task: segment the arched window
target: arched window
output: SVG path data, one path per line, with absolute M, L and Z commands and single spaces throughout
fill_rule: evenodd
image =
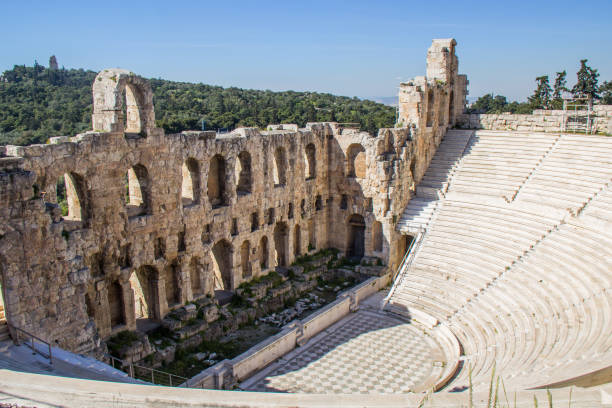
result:
M 284 186 L 286 183 L 286 157 L 285 148 L 279 147 L 275 150 L 274 159 L 274 166 L 273 170 L 274 186 Z
M 365 178 L 366 174 L 366 155 L 365 150 L 361 144 L 351 144 L 347 151 L 347 177 Z
M 220 155 L 216 155 L 211 159 L 209 167 L 207 191 L 208 191 L 208 197 L 212 207 L 214 208 L 226 205 L 225 194 L 225 159 Z
M 382 225 L 379 221 L 374 221 L 372 225 L 372 243 L 373 251 L 380 252 L 382 252 L 383 248 L 383 236 Z
M 305 148 L 305 170 L 306 176 L 305 174 L 306 179 L 314 179 L 316 176 L 316 150 L 314 144 L 310 143 Z
M 151 209 L 150 197 L 151 195 L 150 186 L 150 182 L 147 169 L 142 164 L 137 164 L 128 170 L 126 177 L 126 203 L 128 211 L 128 216 L 136 216 L 150 213 Z
M 126 70 L 120 69 L 106 69 L 98 73 L 93 83 L 93 103 L 92 124 L 94 131 L 113 132 L 124 132 L 126 138 L 138 138 L 147 136 L 147 132 L 155 127 L 155 118 L 153 104 L 153 93 L 149 81 Z
M 236 178 L 237 194 L 242 195 L 251 193 L 252 189 L 251 162 L 251 155 L 246 151 L 242 151 L 239 155 L 236 161 L 236 172 L 235 170 Z
M 182 202 L 183 206 L 187 206 L 199 203 L 200 195 L 200 174 L 198 161 L 192 158 L 188 158 L 182 166 Z
M 87 221 L 89 212 L 87 192 L 88 192 L 85 180 L 80 176 L 74 173 L 66 173 L 58 179 L 56 192 L 58 205 L 60 206 L 64 219 L 74 221 Z
M 242 243 L 241 250 L 241 255 L 242 277 L 247 278 L 252 275 L 251 271 L 250 256 L 250 243 L 247 239 Z
M 263 236 L 260 241 L 259 252 L 259 257 L 260 267 L 262 271 L 268 268 L 268 240 L 267 236 Z

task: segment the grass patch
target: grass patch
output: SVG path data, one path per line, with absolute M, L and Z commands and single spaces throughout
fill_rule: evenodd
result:
M 126 330 L 121 332 L 110 338 L 107 342 L 107 346 L 110 354 L 116 357 L 119 357 L 119 351 L 124 348 L 130 346 L 139 339 L 138 335 L 134 332 Z

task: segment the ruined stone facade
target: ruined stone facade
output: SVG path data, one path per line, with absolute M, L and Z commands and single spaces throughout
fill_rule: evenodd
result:
M 100 72 L 93 83 L 93 131 L 73 137 L 51 138 L 49 145 L 2 146 L 0 161 L 0 276 L 8 322 L 69 350 L 90 353 L 103 350 L 103 340 L 123 329 L 136 329 L 137 318 L 161 319 L 172 309 L 203 296 L 214 296 L 215 290 L 234 291 L 240 284 L 279 266 L 289 266 L 298 255 L 333 246 L 349 256 L 377 256 L 396 269 L 405 251 L 405 242 L 394 227 L 445 132 L 464 107 L 466 78 L 458 75 L 454 40 L 435 40 L 428 54 L 427 76 L 402 85 L 398 128 L 380 130 L 377 136 L 331 123 L 308 124 L 303 130 L 294 125 L 272 125 L 267 132 L 245 127 L 221 136 L 213 132 L 186 132 L 168 135 L 156 127 L 151 87 L 146 80 L 125 70 L 113 69 Z M 67 213 L 64 217 L 57 203 L 58 179 L 65 185 Z

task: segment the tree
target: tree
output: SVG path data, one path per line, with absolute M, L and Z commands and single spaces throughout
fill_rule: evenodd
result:
M 562 97 L 564 92 L 568 92 L 570 90 L 566 86 L 567 81 L 566 80 L 566 73 L 565 69 L 561 72 L 556 72 L 555 82 L 553 88 L 553 96 L 552 105 L 553 109 L 561 109 L 563 106 L 563 101 Z
M 601 98 L 600 103 L 606 105 L 612 105 L 612 81 L 604 81 L 600 87 L 599 86 L 599 90 L 601 93 Z
M 581 66 L 577 74 L 577 82 L 572 89 L 572 93 L 574 97 L 587 98 L 592 101 L 599 98 L 599 94 L 598 79 L 599 75 L 596 69 L 591 68 L 586 64 L 588 60 L 583 58 L 580 62 Z
M 479 97 L 477 101 L 472 104 L 470 110 L 474 113 L 495 113 L 502 112 L 504 108 L 507 104 L 507 100 L 505 96 L 498 95 L 494 96 L 491 94 L 486 94 L 483 96 Z
M 547 74 L 536 78 L 537 87 L 532 96 L 528 98 L 529 103 L 532 105 L 533 109 L 545 109 L 550 108 L 551 96 L 552 89 L 549 84 L 549 80 Z
M 278 92 L 232 88 L 150 79 L 154 95 L 157 125 L 164 128 L 167 133 L 177 133 L 187 129 L 200 129 L 202 117 L 206 119 L 207 129 L 234 128 L 241 125 L 263 127 L 273 123 L 295 123 L 303 127 L 307 122 L 336 120 L 340 122 L 359 122 L 363 130 L 374 133 L 383 127 L 392 127 L 395 121 L 395 109 L 372 101 L 312 92 Z M 90 87 L 97 73 L 80 69 L 48 69 L 36 63 L 34 67 L 18 66 L 3 73 L 0 83 L 0 145 L 43 143 L 51 136 L 72 135 L 91 129 L 92 96 Z M 317 107 L 326 108 L 320 111 Z

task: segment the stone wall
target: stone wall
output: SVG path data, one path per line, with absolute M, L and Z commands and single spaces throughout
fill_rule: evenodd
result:
M 275 360 L 308 341 L 323 330 L 340 320 L 352 311 L 357 311 L 360 301 L 385 287 L 389 283 L 390 273 L 377 277 L 372 277 L 361 284 L 344 292 L 333 302 L 302 320 L 296 320 L 284 326 L 281 332 L 256 345 L 233 359 L 223 361 L 205 370 L 187 381 L 188 387 L 199 388 L 227 389 L 236 382 L 243 381 Z M 221 377 L 225 381 L 220 381 Z
M 567 113 L 562 110 L 534 110 L 532 114 L 513 114 L 509 113 L 495 114 L 465 114 L 459 115 L 457 122 L 457 126 L 468 129 L 485 129 L 490 130 L 513 131 L 549 132 L 554 133 L 566 131 L 568 118 Z M 603 133 L 612 134 L 612 105 L 597 105 L 593 106 L 594 114 L 592 118 L 592 133 Z
M 400 123 L 406 127 L 380 130 L 376 136 L 334 123 L 313 123 L 300 130 L 296 125 L 271 125 L 268 131 L 242 127 L 229 134 L 193 131 L 167 135 L 156 126 L 151 88 L 146 80 L 125 70 L 110 69 L 100 72 L 93 83 L 92 131 L 72 137 L 51 138 L 48 145 L 8 146 L 0 148 L 0 275 L 8 322 L 67 349 L 80 352 L 103 352 L 105 339 L 121 330 L 135 330 L 138 318 L 161 320 L 170 310 L 219 290 L 233 291 L 242 283 L 275 268 L 290 265 L 297 255 L 333 246 L 350 256 L 377 256 L 396 269 L 405 249 L 395 226 L 442 138 L 464 103 L 466 78 L 458 76 L 453 40 L 435 40 L 428 55 L 428 77 L 417 80 L 420 85 L 403 84 L 400 99 Z M 63 215 L 58 204 L 58 179 L 65 187 L 67 214 Z M 430 88 L 437 97 L 434 104 L 423 103 Z

